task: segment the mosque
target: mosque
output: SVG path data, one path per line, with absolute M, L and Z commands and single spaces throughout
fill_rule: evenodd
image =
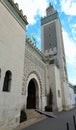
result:
M 49 7 L 46 10 L 46 16 L 43 18 L 41 18 L 41 45 L 42 51 L 39 50 L 36 46 L 30 39 L 26 37 L 26 27 L 28 24 L 27 17 L 23 15 L 23 14 L 22 10 L 20 10 L 17 3 L 16 2 L 15 4 L 13 0 L 0 0 L 0 53 L 0 127 L 5 126 L 10 126 L 8 125 L 14 126 L 19 124 L 20 118 L 20 113 L 23 108 L 25 108 L 25 112 L 28 109 L 38 109 L 44 111 L 46 110 L 44 109 L 50 106 L 51 107 L 51 111 L 57 111 L 68 110 L 72 108 L 74 104 L 72 105 L 70 100 L 69 85 L 67 73 L 65 56 L 63 40 L 62 33 L 62 29 L 58 13 L 53 7 L 50 3 Z

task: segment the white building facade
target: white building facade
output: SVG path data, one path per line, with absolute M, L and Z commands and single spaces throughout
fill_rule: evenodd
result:
M 43 48 L 42 49 L 43 53 L 38 50 L 34 44 L 32 44 L 30 40 L 26 38 L 26 25 L 28 24 L 26 16 L 23 15 L 21 10 L 19 10 L 18 5 L 19 4 L 15 4 L 13 0 L 0 0 L 0 7 L 1 11 L 0 16 L 0 126 L 1 130 L 4 128 L 8 127 L 14 127 L 18 125 L 20 121 L 20 113 L 23 108 L 25 108 L 25 112 L 28 109 L 36 109 L 45 110 L 45 107 L 50 106 L 52 107 L 52 111 L 56 111 L 67 110 L 71 108 L 70 96 L 69 89 L 67 85 L 67 79 L 66 70 L 65 73 L 63 67 L 66 65 L 64 64 L 62 56 L 65 58 L 63 54 L 63 45 L 61 41 L 61 39 L 60 24 L 58 19 L 54 19 L 54 28 L 53 32 L 57 38 L 55 41 L 54 48 L 49 48 L 49 43 L 48 45 L 48 49 L 45 49 L 47 48 L 46 41 L 47 39 L 47 43 L 50 38 L 47 36 L 51 36 L 51 32 L 50 30 L 50 34 L 47 35 L 45 40 L 44 39 L 44 35 L 46 34 L 47 30 L 47 29 L 46 25 L 50 24 L 51 26 L 50 20 L 48 24 L 46 16 L 46 24 L 41 21 L 42 31 L 42 44 Z M 60 31 L 59 32 L 58 34 L 54 31 L 56 30 Z M 55 39 L 51 37 L 52 41 Z M 45 31 L 43 31 L 43 30 L 45 26 Z M 44 50 L 48 54 L 44 53 Z M 63 72 L 62 74 L 61 76 L 61 72 Z M 53 55 L 50 54 L 53 53 Z M 60 37 L 60 42 L 59 40 Z M 49 55 L 48 53 L 49 50 Z M 53 43 L 52 46 L 53 47 Z M 45 48 L 44 47 L 45 44 Z

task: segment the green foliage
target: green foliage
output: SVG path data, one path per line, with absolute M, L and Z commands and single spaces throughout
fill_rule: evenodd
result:
M 52 105 L 47 106 L 45 107 L 45 111 L 50 112 L 52 112 Z
M 27 116 L 25 110 L 23 109 L 21 110 L 20 119 L 20 123 L 26 121 L 27 120 Z
M 75 95 L 76 93 L 76 85 L 73 86 L 74 90 Z
M 75 88 L 76 88 L 76 85 L 72 86 Z

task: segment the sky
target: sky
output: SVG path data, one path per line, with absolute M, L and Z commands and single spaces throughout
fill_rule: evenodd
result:
M 41 48 L 41 22 L 40 24 L 41 20 L 41 16 L 42 17 L 46 16 L 46 9 L 49 5 L 50 2 L 53 5 L 54 9 L 58 12 L 62 27 L 63 39 L 65 52 L 67 69 L 69 82 L 73 85 L 76 85 L 76 0 L 14 0 L 14 2 L 19 4 L 19 9 L 22 9 L 23 10 L 23 14 L 27 16 L 27 19 L 29 23 L 27 27 L 27 34 L 26 32 L 27 37 L 30 37 L 31 34 L 35 37 L 36 41 L 36 45 L 40 50 Z

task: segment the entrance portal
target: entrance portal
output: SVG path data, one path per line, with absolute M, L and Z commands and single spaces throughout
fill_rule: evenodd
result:
M 36 107 L 36 89 L 35 84 L 33 79 L 31 79 L 28 86 L 28 91 L 27 104 L 27 108 L 30 109 L 35 109 Z

